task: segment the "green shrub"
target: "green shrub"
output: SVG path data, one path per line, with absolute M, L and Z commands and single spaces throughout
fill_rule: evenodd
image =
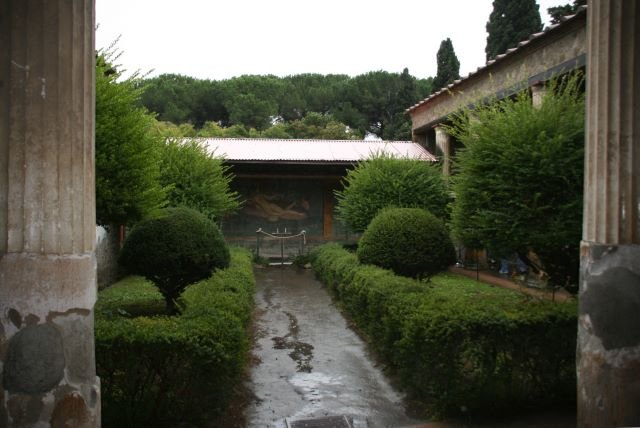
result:
M 95 311 L 103 317 L 108 318 L 118 316 L 133 317 L 147 315 L 151 316 L 160 314 L 166 310 L 164 298 L 155 285 L 141 276 L 128 276 L 101 291 L 100 298 L 96 304 Z
M 129 224 L 154 215 L 166 202 L 166 191 L 159 182 L 162 139 L 152 132 L 155 120 L 152 114 L 139 104 L 143 91 L 141 87 L 143 80 L 138 73 L 131 74 L 125 79 L 122 72 L 116 64 L 119 55 L 114 49 L 109 48 L 97 51 L 95 77 L 95 196 L 97 224 L 106 225 Z
M 498 256 L 504 256 L 517 252 L 524 257 L 531 249 L 538 255 L 553 285 L 577 285 L 579 265 L 579 246 L 582 230 L 585 105 L 582 76 L 577 76 L 564 80 L 552 82 L 540 106 L 533 106 L 528 90 L 513 98 L 508 98 L 476 108 L 473 112 L 465 111 L 455 116 L 449 131 L 465 145 L 456 156 L 457 174 L 452 177 L 453 187 L 456 197 L 453 207 L 451 224 L 453 232 L 469 248 L 486 248 Z
M 126 240 L 120 256 L 120 263 L 129 273 L 143 276 L 153 282 L 159 289 L 165 299 L 169 313 L 175 313 L 175 301 L 186 286 L 210 276 L 214 269 L 229 266 L 229 251 L 222 235 L 217 226 L 203 215 L 196 211 L 188 208 L 172 208 L 166 210 L 162 216 L 140 222 L 132 231 Z
M 371 222 L 358 243 L 357 256 L 363 264 L 371 264 L 391 270 L 400 275 L 414 277 L 430 276 L 445 269 L 455 262 L 455 251 L 447 229 L 443 222 L 425 210 L 416 208 L 389 208 L 381 211 Z
M 185 206 L 198 210 L 212 220 L 220 220 L 225 214 L 236 211 L 240 205 L 237 193 L 230 190 L 230 184 L 232 177 L 229 171 L 229 167 L 224 165 L 223 159 L 208 153 L 203 143 L 199 140 L 168 139 L 163 146 L 160 167 L 160 184 L 168 190 L 168 201 L 171 206 Z
M 381 209 L 391 206 L 398 207 L 414 207 L 427 209 L 438 217 L 444 219 L 448 217 L 447 206 L 450 200 L 449 194 L 439 166 L 420 160 L 401 158 L 395 158 L 382 154 L 378 154 L 370 159 L 360 163 L 355 169 L 349 171 L 343 181 L 344 190 L 335 192 L 338 202 L 336 208 L 338 216 L 350 228 L 356 232 L 364 231 L 370 222 Z
M 210 278 L 187 287 L 179 302 L 183 311 L 180 316 L 165 316 L 128 318 L 129 314 L 113 310 L 133 304 L 144 306 L 143 295 L 148 295 L 148 306 L 158 301 L 158 296 L 150 292 L 148 283 L 133 279 L 136 290 L 127 293 L 121 285 L 117 291 L 104 290 L 99 294 L 96 313 L 96 369 L 101 381 L 103 427 L 128 427 L 151 426 L 163 427 L 186 426 L 202 426 L 224 412 L 236 385 L 240 382 L 250 347 L 247 331 L 251 317 L 255 282 L 252 271 L 251 255 L 248 251 L 233 248 L 231 252 L 231 263 L 227 269 L 218 271 Z
M 448 273 L 435 276 L 427 283 L 395 275 L 391 272 L 371 265 L 358 265 L 354 255 L 334 244 L 318 247 L 312 253 L 314 271 L 319 278 L 329 286 L 358 327 L 370 340 L 373 346 L 386 360 L 412 398 L 422 401 L 434 415 L 453 414 L 465 409 L 471 414 L 512 411 L 549 406 L 565 406 L 575 404 L 575 346 L 577 334 L 577 306 L 576 302 L 558 303 L 533 299 L 516 292 L 491 286 Z

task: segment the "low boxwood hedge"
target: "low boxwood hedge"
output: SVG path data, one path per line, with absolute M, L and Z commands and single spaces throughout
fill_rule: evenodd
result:
M 246 250 L 232 249 L 230 267 L 218 271 L 210 278 L 189 286 L 183 293 L 179 302 L 181 309 L 181 316 L 149 316 L 149 308 L 155 307 L 162 313 L 164 305 L 162 297 L 154 286 L 138 277 L 128 279 L 129 285 L 118 284 L 101 292 L 96 307 L 96 367 L 102 383 L 102 405 L 103 427 L 172 426 L 202 426 L 204 422 L 222 413 L 225 409 L 243 370 L 249 350 L 247 330 L 251 317 L 255 282 L 252 271 L 251 254 Z M 138 316 L 137 310 L 148 316 Z
M 575 347 L 577 331 L 577 304 L 544 301 L 447 273 L 434 276 L 429 283 L 398 276 L 381 268 L 359 264 L 355 255 L 334 244 L 327 244 L 312 251 L 313 268 L 316 274 L 334 293 L 350 316 L 370 340 L 373 346 L 386 360 L 410 395 L 425 404 L 433 415 L 453 414 L 463 412 L 473 414 L 522 410 L 528 407 L 572 405 L 575 401 Z

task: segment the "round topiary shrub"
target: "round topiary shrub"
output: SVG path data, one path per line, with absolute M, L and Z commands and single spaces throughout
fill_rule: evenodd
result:
M 415 208 L 388 208 L 381 211 L 371 222 L 365 231 L 358 244 L 357 255 L 361 263 L 375 265 L 391 270 L 400 275 L 412 277 L 421 277 L 430 276 L 445 269 L 455 261 L 455 251 L 448 231 L 443 222 L 426 210 Z
M 120 263 L 128 273 L 141 275 L 153 282 L 159 289 L 165 299 L 169 313 L 176 313 L 175 301 L 187 285 L 209 277 L 214 269 L 228 267 L 230 257 L 228 248 L 218 227 L 204 215 L 195 210 L 187 208 L 171 208 L 165 210 L 160 217 L 142 221 L 133 229 L 124 244 L 120 257 Z

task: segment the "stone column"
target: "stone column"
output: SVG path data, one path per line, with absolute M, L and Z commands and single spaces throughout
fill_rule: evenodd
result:
M 427 138 L 426 134 L 422 133 L 418 133 L 414 130 L 412 130 L 412 141 L 419 144 L 420 145 L 425 148 L 427 148 Z
M 95 371 L 93 313 L 96 297 L 94 149 L 95 59 L 94 36 L 94 0 L 3 0 L 0 4 L 0 162 L 0 375 L 0 426 L 17 427 L 94 427 L 100 425 L 100 390 Z
M 640 108 L 640 3 L 634 0 L 590 0 L 587 20 L 587 107 L 585 175 L 584 224 L 581 251 L 580 308 L 579 313 L 577 370 L 578 380 L 578 427 L 607 427 L 640 426 Z
M 542 101 L 547 91 L 547 89 L 543 82 L 539 82 L 531 86 L 531 91 L 532 103 L 534 107 L 538 108 L 542 105 Z
M 450 136 L 442 126 L 435 127 L 436 139 L 436 151 L 435 156 L 441 161 L 443 173 L 446 177 L 450 175 L 451 151 L 451 143 Z

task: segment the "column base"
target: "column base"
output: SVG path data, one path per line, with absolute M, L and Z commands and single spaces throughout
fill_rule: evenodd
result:
M 0 255 L 0 362 L 0 375 L 2 383 L 0 390 L 0 426 L 100 427 L 100 381 L 95 375 L 94 340 L 94 306 L 96 298 L 95 258 L 93 254 L 83 255 L 52 255 L 13 253 Z
M 583 241 L 581 245 L 581 265 L 577 371 L 578 379 L 578 427 L 640 426 L 640 340 L 640 255 L 640 245 L 624 245 L 612 246 Z

